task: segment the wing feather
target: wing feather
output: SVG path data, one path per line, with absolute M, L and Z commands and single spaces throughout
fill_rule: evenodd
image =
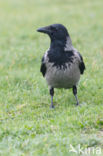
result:
M 44 55 L 41 61 L 40 73 L 41 72 L 43 76 L 44 77 L 46 73 L 46 66 L 44 60 Z
M 80 68 L 80 73 L 83 74 L 85 69 L 86 69 L 85 66 L 83 59 L 83 58 L 79 52 L 78 52 L 80 59 L 79 70 Z

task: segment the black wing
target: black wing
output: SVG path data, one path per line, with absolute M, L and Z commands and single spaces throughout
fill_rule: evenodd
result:
M 43 63 L 41 63 L 40 72 L 42 73 L 43 77 L 45 76 L 46 72 L 46 66 L 44 61 L 44 57 L 43 57 L 41 62 Z
M 78 53 L 80 57 L 80 64 L 79 65 L 80 73 L 83 74 L 85 69 L 86 69 L 85 66 L 84 61 L 83 63 L 83 59 L 80 53 L 78 51 Z

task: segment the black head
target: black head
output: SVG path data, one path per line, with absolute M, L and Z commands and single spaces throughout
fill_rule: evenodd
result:
M 48 26 L 37 29 L 38 32 L 44 33 L 48 34 L 52 41 L 57 40 L 63 40 L 61 41 L 65 40 L 66 40 L 66 39 L 69 35 L 67 29 L 61 24 L 55 24 Z

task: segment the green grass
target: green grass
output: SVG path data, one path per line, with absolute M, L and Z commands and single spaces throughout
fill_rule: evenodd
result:
M 81 155 L 78 151 L 78 153 L 69 152 L 71 143 L 76 149 L 79 143 L 82 149 L 95 147 L 95 149 L 100 146 L 103 156 L 103 0 L 85 0 L 87 1 L 79 0 L 36 0 L 38 1 L 30 0 L 0 0 L 0 156 L 52 156 L 66 156 Z M 55 107 L 54 111 L 49 109 L 50 103 L 50 97 L 46 83 L 40 72 L 40 65 L 42 56 L 49 46 L 49 38 L 45 35 L 40 34 L 36 32 L 36 28 L 55 23 L 63 23 L 68 29 L 74 45 L 80 52 L 83 55 L 86 66 L 86 70 L 80 81 L 78 88 L 78 96 L 81 106 L 76 108 L 75 104 L 76 102 L 71 90 L 59 90 L 55 89 L 55 95 L 54 97 Z M 95 155 L 97 155 L 95 151 Z

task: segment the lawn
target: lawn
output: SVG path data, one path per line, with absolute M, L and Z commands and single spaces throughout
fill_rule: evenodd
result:
M 0 0 L 0 156 L 70 156 L 85 155 L 88 147 L 91 151 L 91 155 L 103 155 L 103 0 L 85 0 L 87 1 L 79 0 L 4 0 Z M 55 89 L 54 103 L 56 108 L 52 110 L 49 108 L 50 104 L 50 97 L 46 83 L 40 72 L 40 68 L 41 58 L 46 50 L 49 48 L 50 41 L 48 36 L 35 32 L 37 28 L 55 23 L 62 23 L 67 27 L 72 39 L 74 45 L 79 51 L 83 55 L 86 66 L 86 70 L 80 81 L 78 88 L 78 96 L 81 106 L 76 107 L 76 102 L 71 90 L 59 90 Z M 72 147 L 75 149 L 75 152 L 71 151 Z M 79 145 L 82 150 L 80 153 L 79 149 Z

